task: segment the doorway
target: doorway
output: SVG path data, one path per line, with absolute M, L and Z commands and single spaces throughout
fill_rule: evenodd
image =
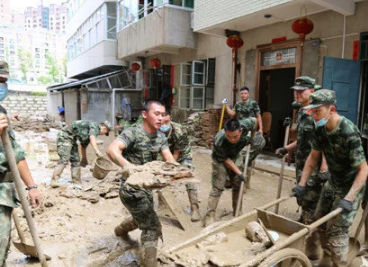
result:
M 285 128 L 283 125 L 284 119 L 292 116 L 293 109 L 291 105 L 294 100 L 293 90 L 289 89 L 294 85 L 294 81 L 296 74 L 295 68 L 284 68 L 280 69 L 276 69 L 260 71 L 259 96 L 259 105 L 262 113 L 265 112 L 271 112 L 272 116 L 272 123 L 270 136 L 273 148 L 283 147 Z

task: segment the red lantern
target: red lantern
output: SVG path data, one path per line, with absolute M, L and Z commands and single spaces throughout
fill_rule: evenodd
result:
M 136 62 L 135 62 L 131 64 L 131 69 L 136 72 L 137 71 L 141 70 L 140 69 L 140 64 Z
M 152 58 L 150 62 L 150 65 L 155 69 L 159 68 L 161 66 L 161 62 L 158 58 L 154 57 L 156 58 Z
M 299 34 L 299 39 L 300 41 L 304 41 L 305 40 L 305 36 L 313 31 L 314 26 L 312 21 L 305 17 L 302 17 L 293 22 L 292 27 L 293 32 Z
M 236 35 L 231 35 L 233 36 L 228 37 L 226 41 L 226 43 L 229 47 L 234 49 L 235 48 L 239 48 L 243 46 L 244 42 L 240 37 Z

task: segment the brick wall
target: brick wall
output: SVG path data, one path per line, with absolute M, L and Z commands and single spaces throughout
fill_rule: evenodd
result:
M 46 96 L 38 96 L 24 95 L 10 94 L 5 100 L 1 102 L 1 105 L 6 108 L 9 115 L 13 115 L 17 114 L 21 116 L 42 115 L 46 115 L 47 111 L 47 100 Z
M 264 9 L 269 8 L 283 4 L 289 2 L 296 0 L 196 0 L 195 4 L 194 21 L 194 30 L 196 31 L 219 24 L 233 19 L 251 14 L 260 11 Z

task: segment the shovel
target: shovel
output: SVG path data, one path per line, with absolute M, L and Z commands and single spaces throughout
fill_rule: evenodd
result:
M 37 252 L 38 257 L 40 261 L 42 267 L 46 267 L 48 266 L 47 262 L 40 245 L 40 241 L 37 235 L 35 225 L 32 217 L 30 208 L 25 194 L 23 184 L 19 172 L 14 154 L 12 148 L 7 129 L 4 129 L 1 136 L 2 142 L 6 152 L 6 155 L 14 181 L 26 218 Z
M 37 249 L 33 246 L 29 245 L 25 243 L 25 239 L 24 234 L 20 226 L 19 219 L 15 211 L 13 211 L 12 215 L 14 223 L 16 227 L 17 232 L 21 242 L 19 243 L 13 241 L 13 245 L 22 253 L 25 255 L 30 256 L 35 258 L 39 258 L 38 257 Z M 45 254 L 46 261 L 47 260 L 51 260 L 51 257 Z
M 238 200 L 236 208 L 235 217 L 237 217 L 239 216 L 240 208 L 242 204 L 243 197 L 244 185 L 244 181 L 242 181 L 240 187 L 239 193 Z M 247 145 L 246 156 L 244 166 L 244 170 L 243 175 L 246 179 L 249 177 L 246 177 L 248 163 L 249 161 L 251 145 L 249 144 Z

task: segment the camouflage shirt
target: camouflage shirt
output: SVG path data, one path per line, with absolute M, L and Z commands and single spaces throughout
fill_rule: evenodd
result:
M 179 149 L 180 153 L 177 162 L 180 163 L 184 161 L 185 160 L 192 160 L 192 149 L 191 147 L 189 138 L 186 127 L 177 123 L 173 122 L 171 122 L 171 127 L 169 136 L 167 138 L 169 147 L 172 154 Z
M 75 136 L 83 147 L 87 147 L 89 145 L 90 141 L 89 136 L 93 135 L 93 136 L 97 137 L 99 135 L 101 128 L 100 129 L 100 124 L 96 122 L 85 120 L 80 120 L 78 121 L 73 121 L 71 124 L 72 131 L 71 133 L 75 135 Z M 67 126 L 66 125 L 62 130 L 67 131 L 71 128 Z
M 351 187 L 357 173 L 357 167 L 365 161 L 366 161 L 362 145 L 358 128 L 349 120 L 342 116 L 340 116 L 339 124 L 330 132 L 326 131 L 325 127 L 321 127 L 317 128 L 316 133 L 313 139 L 312 148 L 319 151 L 323 151 L 325 155 L 331 177 L 331 183 L 334 188 L 346 189 Z
M 11 207 L 18 207 L 19 200 L 18 200 L 15 188 L 13 182 L 2 182 L 3 177 L 0 178 L 0 205 Z M 8 128 L 8 132 L 12 145 L 13 150 L 17 163 L 25 158 L 26 153 L 16 141 L 15 136 L 11 128 L 10 123 L 8 118 L 9 127 Z M 0 173 L 1 177 L 11 170 L 10 169 L 7 159 L 5 149 L 1 141 L 0 148 Z M 6 110 L 0 105 L 0 113 L 7 114 Z
M 213 143 L 212 158 L 215 162 L 221 163 L 229 158 L 234 160 L 239 153 L 248 143 L 250 139 L 248 134 L 254 127 L 256 122 L 256 118 L 248 118 L 250 119 L 245 119 L 241 121 L 242 127 L 242 131 L 241 136 L 238 142 L 234 144 L 230 143 L 226 138 L 225 134 L 225 130 L 223 129 L 216 134 L 215 138 Z
M 130 162 L 133 164 L 140 165 L 156 160 L 159 153 L 160 153 L 164 150 L 169 149 L 168 145 L 167 140 L 164 134 L 158 131 L 154 134 L 150 134 L 146 132 L 141 124 L 133 127 L 129 127 L 120 134 L 117 139 L 123 142 L 126 147 L 123 152 L 123 156 Z
M 248 118 L 252 117 L 256 117 L 257 114 L 260 114 L 260 109 L 258 103 L 254 100 L 249 98 L 244 104 L 242 101 L 237 102 L 232 110 L 236 112 L 236 115 L 239 120 Z
M 310 110 L 299 109 L 297 116 L 297 139 L 296 162 L 296 168 L 302 171 L 304 167 L 306 161 L 310 153 L 312 146 L 313 137 L 316 130 L 316 128 L 313 117 L 309 114 Z M 314 172 L 320 171 L 318 167 Z

